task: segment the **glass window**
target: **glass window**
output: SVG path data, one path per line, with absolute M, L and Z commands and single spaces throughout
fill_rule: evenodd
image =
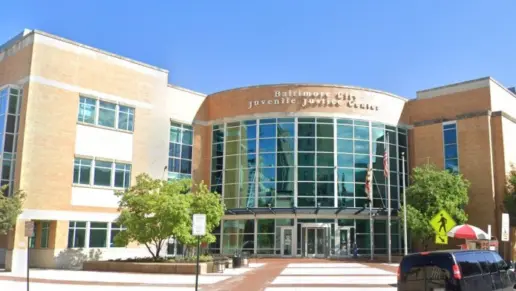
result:
M 333 124 L 317 124 L 317 136 L 320 137 L 329 137 L 333 138 Z
M 119 108 L 118 128 L 123 130 L 132 131 L 134 130 L 134 108 L 129 107 L 120 105 Z
M 322 183 L 318 182 L 317 185 L 317 196 L 334 196 L 334 183 L 330 182 L 331 183 Z M 331 203 L 332 205 L 330 206 L 333 206 L 333 203 Z
M 276 137 L 276 125 L 274 124 L 260 124 L 260 138 L 271 138 Z
M 114 186 L 116 187 L 127 188 L 130 186 L 131 174 L 131 165 L 129 164 L 116 163 L 115 166 L 115 177 Z
M 110 247 L 115 247 L 115 239 L 116 235 L 121 232 L 127 229 L 122 225 L 119 225 L 115 223 L 111 223 L 111 227 L 110 242 Z
M 275 152 L 276 150 L 276 139 L 260 139 L 259 142 L 259 149 L 260 153 L 263 152 Z
M 338 125 L 337 132 L 337 136 L 340 138 L 353 138 L 353 126 L 351 125 Z
M 293 181 L 294 179 L 294 168 L 292 167 L 279 167 L 281 168 L 277 168 L 277 181 Z
M 307 123 L 309 124 L 298 124 L 298 136 L 309 137 L 315 137 L 315 124 Z
M 294 154 L 293 152 L 289 152 L 287 153 L 278 153 L 277 156 L 277 161 L 278 167 L 290 166 L 294 166 Z
M 354 182 L 354 170 L 352 169 L 342 168 L 338 168 L 337 173 L 337 180 L 341 182 Z
M 95 161 L 94 181 L 94 185 L 101 186 L 111 186 L 112 162 L 98 161 L 99 160 Z
M 86 228 L 86 223 L 84 222 L 71 221 L 69 222 L 68 239 L 68 248 L 84 248 L 85 246 Z
M 315 164 L 315 154 L 313 153 L 298 153 L 298 165 L 301 166 L 314 166 Z
M 341 154 L 340 152 L 337 156 L 337 166 L 342 167 L 352 167 L 354 166 L 353 159 L 353 155 L 351 154 Z
M 449 159 L 445 160 L 445 169 L 451 171 L 449 172 L 458 173 L 458 159 Z
M 90 176 L 91 174 L 92 160 L 90 159 L 75 158 L 74 162 L 74 166 L 73 183 L 76 184 L 89 184 L 91 183 Z
M 315 196 L 315 182 L 298 182 L 298 196 Z
M 81 97 L 80 98 L 79 106 L 78 121 L 81 122 L 93 124 L 95 123 L 96 115 L 96 100 L 91 98 Z
M 332 139 L 317 139 L 317 151 L 320 152 L 333 152 L 334 144 L 334 140 Z
M 241 139 L 255 139 L 256 137 L 256 125 L 242 125 L 241 130 Z
M 338 183 L 338 195 L 340 196 L 349 197 L 353 197 L 354 193 L 354 184 L 352 183 Z
M 48 248 L 49 240 L 50 224 L 51 223 L 47 221 L 43 221 L 41 224 L 41 231 L 40 244 L 40 248 Z
M 382 128 L 373 127 L 372 130 L 372 136 L 373 142 L 382 142 L 385 140 L 384 135 L 385 137 L 385 132 L 382 125 Z
M 298 151 L 315 151 L 315 143 L 316 139 L 312 138 L 298 138 Z
M 356 126 L 355 125 L 354 130 L 355 139 L 369 140 L 369 129 L 368 127 Z
M 259 157 L 259 163 L 260 167 L 274 167 L 276 164 L 276 154 L 272 153 L 268 153 L 266 154 L 260 154 Z
M 107 247 L 107 223 L 101 222 L 91 222 L 90 226 L 89 235 L 89 247 L 92 248 L 103 248 Z
M 179 143 L 181 143 L 181 128 L 176 127 L 172 126 L 170 129 L 170 142 Z
M 169 165 L 168 164 L 169 179 L 182 178 L 190 177 L 191 173 L 192 153 L 193 135 L 192 126 L 171 121 L 170 124 Z M 212 145 L 212 156 L 219 156 L 223 155 L 224 147 L 222 143 Z M 214 127 L 214 135 L 218 132 L 220 133 L 219 138 L 223 140 L 224 136 L 222 132 L 216 124 Z M 239 148 L 236 142 L 234 142 L 234 150 Z M 236 128 L 237 133 L 238 135 L 238 128 Z M 231 149 L 227 149 L 228 153 Z
M 99 101 L 99 117 L 98 124 L 102 126 L 110 127 L 114 128 L 115 127 L 116 105 L 116 104 L 106 102 L 102 101 Z
M 274 233 L 275 225 L 275 220 L 273 219 L 258 219 L 258 228 L 257 233 Z
M 295 128 L 293 123 L 281 123 L 276 127 L 278 128 L 277 133 L 278 137 L 294 137 L 295 135 Z
M 369 154 L 369 142 L 367 141 L 355 141 L 354 143 L 355 149 L 355 153 L 362 154 Z
M 445 145 L 445 159 L 454 159 L 458 158 L 458 150 L 456 145 L 454 144 L 450 145 Z
M 332 167 L 334 166 L 334 158 L 333 153 L 317 153 L 317 166 L 321 166 Z
M 317 168 L 317 181 L 333 181 L 334 179 L 334 169 L 332 168 Z
M 311 167 L 299 167 L 298 170 L 298 180 L 301 181 L 315 181 L 315 168 Z
M 449 130 L 444 130 L 444 140 L 445 144 L 453 144 L 457 143 L 457 134 L 456 129 L 453 129 Z
M 294 138 L 278 138 L 277 141 L 277 150 L 278 152 L 289 151 L 294 151 L 295 149 L 295 142 Z

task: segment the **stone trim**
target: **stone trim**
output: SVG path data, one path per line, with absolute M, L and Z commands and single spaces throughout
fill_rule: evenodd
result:
M 486 111 L 482 111 L 472 112 L 458 115 L 457 114 L 455 119 L 450 119 L 440 118 L 415 122 L 412 127 L 428 126 L 427 125 L 437 124 L 442 123 L 447 121 L 460 120 L 478 117 L 485 116 L 500 117 L 500 116 L 505 118 L 513 122 L 514 123 L 516 123 L 516 117 L 512 116 L 507 113 L 503 111 L 496 111 L 484 110 Z

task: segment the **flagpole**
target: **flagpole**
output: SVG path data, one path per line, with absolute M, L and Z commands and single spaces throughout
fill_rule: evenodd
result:
M 386 174 L 387 176 L 387 188 L 388 210 L 388 227 L 387 231 L 388 241 L 388 262 L 392 264 L 392 256 L 391 249 L 392 251 L 391 245 L 392 247 L 391 230 L 391 197 L 390 176 L 390 166 L 386 166 L 388 170 Z M 387 165 L 391 164 L 390 163 L 390 156 L 389 149 L 390 151 L 389 136 L 387 131 L 387 141 L 386 145 L 387 157 Z
M 373 260 L 374 258 L 374 239 L 373 228 L 374 228 L 372 212 L 373 206 L 373 185 L 372 187 L 373 182 L 373 178 L 371 177 L 370 193 L 369 212 L 370 232 L 370 259 Z M 371 175 L 373 175 L 372 170 L 369 171 L 371 171 Z M 372 169 L 372 166 L 370 166 L 370 169 Z
M 402 172 L 403 200 L 403 205 L 404 223 L 403 227 L 404 231 L 404 255 L 408 255 L 408 241 L 407 234 L 408 236 L 407 225 L 407 211 L 406 198 L 406 194 L 405 187 L 406 189 L 405 180 L 405 152 L 402 152 Z

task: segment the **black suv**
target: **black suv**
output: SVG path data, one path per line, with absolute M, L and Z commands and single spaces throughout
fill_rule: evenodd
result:
M 475 250 L 451 250 L 447 251 L 424 252 L 407 255 L 403 258 L 398 269 L 398 278 L 397 291 L 467 291 L 514 290 L 516 282 L 516 277 L 511 265 L 503 260 L 499 254 L 493 251 Z

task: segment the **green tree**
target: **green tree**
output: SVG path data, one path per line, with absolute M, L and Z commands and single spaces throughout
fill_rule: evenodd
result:
M 119 206 L 120 214 L 116 222 L 127 228 L 115 237 L 115 243 L 119 246 L 123 246 L 131 242 L 137 242 L 146 246 L 155 261 L 160 257 L 160 253 L 170 237 L 174 237 L 183 244 L 191 246 L 195 244 L 196 240 L 192 235 L 192 222 L 193 214 L 206 214 L 206 220 L 207 234 L 202 238 L 202 242 L 214 242 L 215 238 L 211 232 L 220 222 L 225 210 L 219 195 L 215 193 L 211 193 L 205 184 L 194 185 L 190 179 L 168 181 L 152 178 L 146 174 L 142 174 L 136 177 L 136 185 L 117 193 L 120 198 Z
M 507 213 L 509 213 L 510 217 L 516 217 L 516 169 L 513 165 L 511 171 L 508 175 L 507 177 L 506 194 L 503 203 Z
M 146 174 L 142 174 L 136 177 L 136 185 L 116 194 L 120 198 L 119 207 L 120 214 L 116 223 L 123 225 L 126 229 L 118 234 L 115 238 L 115 242 L 117 246 L 124 246 L 131 242 L 137 242 L 145 245 L 147 249 L 155 260 L 159 258 L 162 250 L 169 238 L 185 231 L 188 226 L 189 214 L 188 209 L 190 204 L 184 193 L 188 193 L 190 182 L 182 180 L 170 182 L 164 180 L 154 179 Z
M 434 165 L 426 164 L 422 166 L 414 168 L 411 177 L 411 185 L 406 189 L 407 205 L 407 220 L 408 228 L 413 238 L 421 242 L 426 251 L 430 242 L 435 236 L 435 232 L 428 222 L 441 210 L 445 210 L 451 215 L 458 224 L 464 224 L 467 220 L 467 215 L 464 210 L 469 200 L 468 191 L 470 184 L 461 174 L 455 174 L 448 171 L 439 169 Z M 403 218 L 403 212 L 399 215 Z
M 197 238 L 192 235 L 193 214 L 206 214 L 206 235 L 200 238 L 202 243 L 213 243 L 216 239 L 212 232 L 219 224 L 225 212 L 225 207 L 221 200 L 220 195 L 216 193 L 210 192 L 208 186 L 203 183 L 194 186 L 194 190 L 190 193 L 186 195 L 190 205 L 189 209 L 190 211 L 187 223 L 187 228 L 180 228 L 181 233 L 176 233 L 177 240 L 191 248 L 197 244 Z
M 25 192 L 21 191 L 21 190 L 16 192 L 11 196 L 8 197 L 2 194 L 7 192 L 7 187 L 5 186 L 0 189 L 0 234 L 6 234 L 13 228 L 16 223 L 17 217 L 21 214 L 22 210 L 23 202 L 26 196 Z

